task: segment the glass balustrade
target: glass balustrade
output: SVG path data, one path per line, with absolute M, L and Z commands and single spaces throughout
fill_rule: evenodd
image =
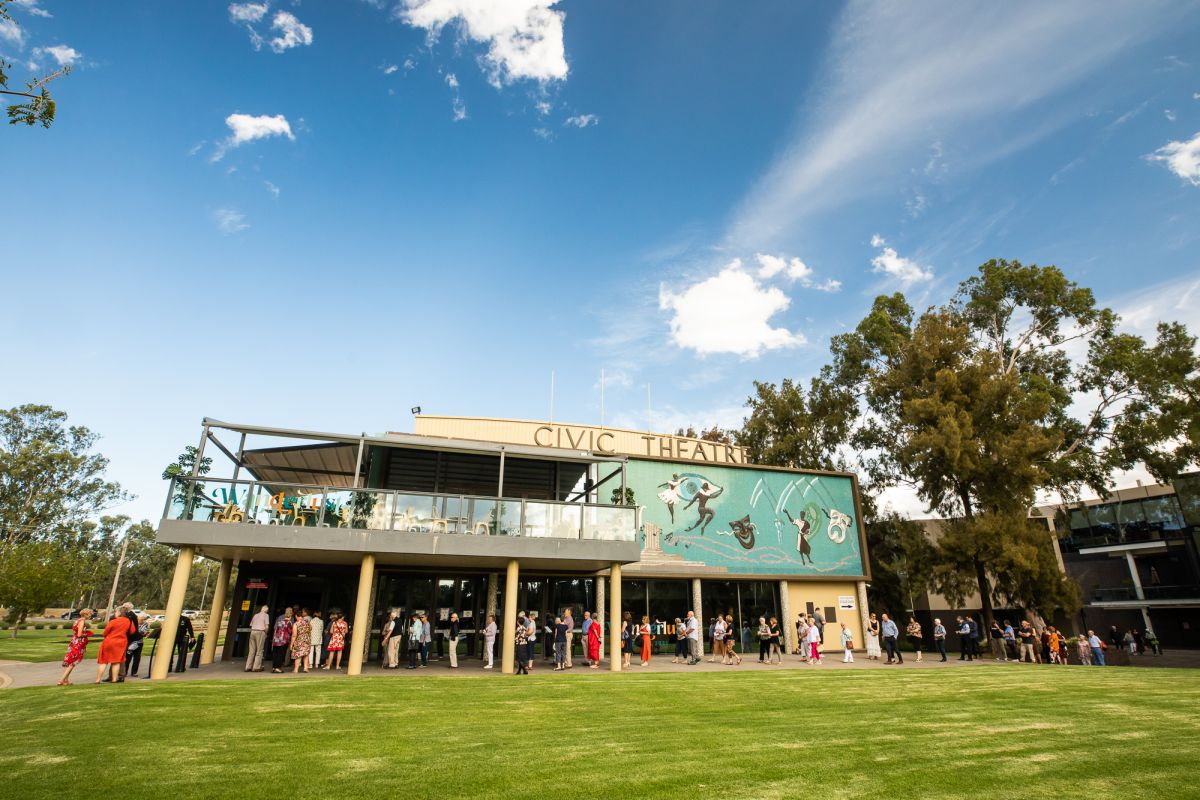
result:
M 635 508 L 441 494 L 424 494 L 372 489 L 355 489 L 239 480 L 174 478 L 171 482 L 164 514 L 165 519 L 207 522 L 396 531 L 410 533 L 627 541 L 636 541 Z

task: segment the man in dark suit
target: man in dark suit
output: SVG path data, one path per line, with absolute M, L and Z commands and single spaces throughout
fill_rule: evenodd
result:
M 174 671 L 180 673 L 185 671 L 189 646 L 194 639 L 194 630 L 190 618 L 181 614 L 174 644 L 174 652 L 177 653 L 176 662 Z

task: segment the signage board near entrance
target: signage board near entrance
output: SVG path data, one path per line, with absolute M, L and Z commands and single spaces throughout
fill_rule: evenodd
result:
M 852 596 L 838 596 L 838 608 L 844 610 L 851 610 L 855 609 L 855 598 Z
M 262 579 L 256 578 L 252 578 L 247 581 L 245 588 L 248 589 L 268 589 L 268 583 Z

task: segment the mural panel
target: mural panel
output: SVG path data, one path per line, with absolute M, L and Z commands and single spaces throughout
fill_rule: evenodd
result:
M 643 506 L 642 565 L 665 564 L 689 567 L 697 572 L 824 576 L 863 575 L 853 484 L 849 477 L 814 475 L 702 465 L 690 462 L 629 461 L 627 479 L 638 505 Z

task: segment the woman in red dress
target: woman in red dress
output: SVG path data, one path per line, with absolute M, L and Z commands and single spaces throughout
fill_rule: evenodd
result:
M 69 678 L 74 668 L 83 660 L 91 633 L 88 621 L 92 615 L 91 609 L 84 609 L 80 612 L 80 616 L 72 626 L 72 638 L 62 664 L 65 669 L 57 685 L 70 685 Z
M 330 635 L 330 640 L 327 647 L 328 657 L 323 669 L 328 670 L 332 668 L 340 671 L 343 652 L 345 648 L 345 637 L 349 630 L 349 626 L 340 613 L 335 612 L 331 614 Z
M 101 683 L 106 666 L 111 670 L 119 670 L 120 665 L 124 664 L 128 643 L 128 637 L 135 628 L 134 624 L 125 616 L 121 610 L 117 610 L 114 615 L 105 626 L 97 659 L 98 667 L 96 683 Z M 110 674 L 109 682 L 115 681 L 118 676 Z
M 639 630 L 639 634 L 642 640 L 641 649 L 641 666 L 647 666 L 650 664 L 651 654 L 651 630 L 649 617 L 644 615 Z
M 588 631 L 587 640 L 587 647 L 589 664 L 590 668 L 594 669 L 598 668 L 598 663 L 600 659 L 601 645 L 601 635 L 602 625 L 598 617 L 593 619 L 593 621 Z

